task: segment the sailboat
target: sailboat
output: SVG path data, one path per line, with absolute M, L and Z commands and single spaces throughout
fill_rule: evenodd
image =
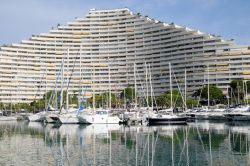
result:
M 39 112 L 35 114 L 33 114 L 29 116 L 28 115 L 28 120 L 32 122 L 41 122 L 45 120 L 45 118 L 46 112 L 44 111 L 40 112 Z
M 28 116 L 28 120 L 31 122 L 43 122 L 45 120 L 46 112 L 45 110 L 42 111 Z
M 49 108 L 49 112 L 47 109 L 47 113 L 45 118 L 45 122 L 50 123 L 55 123 L 59 122 L 59 118 L 58 117 L 59 111 L 50 106 Z
M 209 70 L 210 72 L 209 63 L 207 66 L 207 106 L 203 107 L 202 108 L 199 112 L 194 112 L 189 114 L 189 115 L 193 115 L 197 120 L 223 120 L 225 119 L 224 114 L 226 110 L 225 108 L 219 108 L 217 104 L 217 109 L 215 106 L 211 107 L 210 106 L 210 75 Z
M 66 107 L 64 110 L 63 97 L 63 84 L 61 84 L 61 88 L 60 109 L 58 117 L 59 119 L 59 123 L 66 124 L 74 124 L 79 123 L 78 117 L 79 109 L 77 108 L 72 107 L 74 106 L 69 106 L 69 97 L 68 90 L 70 82 L 70 78 L 71 78 L 73 71 L 74 73 L 74 68 L 73 68 L 69 77 L 68 73 L 69 75 L 69 50 L 68 48 L 67 59 L 67 67 L 68 71 L 67 74 L 67 79 L 66 96 Z M 61 77 L 62 83 L 64 79 L 64 64 L 62 68 L 62 73 L 63 73 Z M 77 59 L 76 57 L 74 64 L 75 66 L 76 59 Z
M 46 122 L 47 113 L 48 107 L 46 110 L 46 108 L 40 112 L 33 114 L 29 116 L 28 115 L 28 120 L 31 122 L 44 122 L 44 121 Z M 38 88 L 38 89 L 37 93 L 40 89 L 41 85 L 43 81 L 42 82 L 42 78 L 41 76 L 40 84 Z M 47 80 L 46 82 L 46 86 L 45 95 L 48 95 L 47 94 Z M 46 78 L 47 75 L 47 69 L 46 67 L 46 72 L 44 74 Z M 47 104 L 46 100 L 46 96 L 45 97 L 45 104 Z M 46 107 L 45 105 L 44 107 Z M 36 101 L 36 98 L 35 99 Z
M 153 117 L 148 117 L 147 120 L 148 121 L 148 125 L 156 125 L 173 124 L 186 124 L 187 121 L 187 117 L 184 115 L 178 115 L 173 113 L 174 110 L 172 104 L 172 86 L 171 69 L 171 63 L 169 63 L 169 68 L 170 84 L 170 88 L 171 100 L 171 104 L 170 108 L 171 112 L 169 115 L 166 111 L 166 114 L 158 113 L 158 115 Z
M 131 107 L 128 112 L 127 110 L 124 112 L 122 117 L 126 118 L 124 122 L 128 124 L 135 124 L 142 123 L 145 118 L 144 117 L 146 111 L 147 113 L 149 108 L 148 105 L 148 87 L 147 90 L 146 99 L 147 107 L 140 107 L 140 106 L 137 102 L 137 86 L 136 69 L 136 63 L 134 63 L 134 102 L 129 104 L 133 107 Z M 146 77 L 146 86 L 147 84 L 147 66 L 145 61 Z M 124 103 L 126 103 L 125 92 L 125 88 L 124 91 Z
M 47 110 L 46 108 L 47 113 L 45 118 L 45 122 L 50 123 L 58 123 L 59 121 L 59 116 L 58 118 L 59 112 L 59 110 L 57 108 L 57 85 L 59 78 L 59 73 L 58 73 L 55 83 L 55 87 L 54 91 L 51 95 L 48 103 Z M 55 103 L 56 108 L 53 108 L 50 104 L 50 102 L 54 100 L 55 97 L 56 105 Z M 62 72 L 63 64 L 63 60 L 61 66 L 61 70 Z
M 119 124 L 121 121 L 119 117 L 115 115 L 111 114 L 111 93 L 110 76 L 110 68 L 108 65 L 109 77 L 109 109 L 102 109 L 104 108 L 95 109 L 95 102 L 94 92 L 93 95 L 93 111 L 92 115 L 91 113 L 89 114 L 85 112 L 82 112 L 78 117 L 78 118 L 81 123 L 94 124 Z M 93 89 L 94 91 L 94 88 Z
M 75 107 L 70 107 L 69 110 L 68 108 L 66 112 L 62 107 L 62 113 L 58 116 L 60 123 L 65 124 L 75 124 L 79 123 L 78 116 L 78 109 L 74 108 Z
M 64 59 L 62 59 L 60 72 L 57 74 L 53 93 L 51 93 L 50 99 L 49 99 L 47 108 L 46 109 L 46 113 L 45 122 L 50 123 L 60 123 L 59 115 L 60 111 L 61 107 L 62 109 L 63 96 L 64 78 Z M 60 103 L 60 109 L 57 108 L 57 94 L 58 80 L 61 79 L 61 86 Z M 55 100 L 56 104 L 54 109 L 50 104 L 50 103 Z
M 110 113 L 110 110 L 106 109 L 105 109 L 99 108 L 101 109 L 97 109 L 94 114 L 85 114 L 87 113 L 79 115 L 79 118 L 80 122 L 88 124 L 119 124 L 121 120 L 120 119 L 118 116 L 115 116 Z
M 12 116 L 12 101 L 11 99 L 10 108 L 11 106 L 10 111 L 10 116 L 9 114 L 8 116 L 8 112 L 3 104 L 4 108 L 2 108 L 6 111 L 2 112 L 0 109 L 0 121 L 16 121 L 17 119 L 17 117 L 16 116 Z M 12 94 L 11 97 L 12 99 Z M 6 114 L 7 114 L 7 115 L 3 115 Z M 7 113 L 4 113 L 5 112 Z
M 40 112 L 32 114 L 27 117 L 30 122 L 43 122 L 45 120 L 46 112 L 47 111 L 43 110 Z M 40 81 L 40 84 L 38 90 L 38 92 L 41 85 L 42 81 Z M 36 97 L 35 95 L 35 99 L 36 101 Z M 35 107 L 34 108 L 35 110 Z

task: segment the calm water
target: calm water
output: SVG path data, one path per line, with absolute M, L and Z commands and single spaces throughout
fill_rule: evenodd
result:
M 137 126 L 128 127 L 116 125 L 63 125 L 59 126 L 53 125 L 44 125 L 40 123 L 16 122 L 0 122 L 0 165 L 83 165 L 93 165 L 102 166 L 110 165 L 119 166 L 136 165 L 140 166 L 153 165 L 157 166 L 164 165 L 228 165 L 250 165 L 250 154 L 249 150 L 250 134 L 250 124 L 241 123 L 237 124 L 221 123 L 216 123 L 205 121 L 190 123 L 185 126 L 161 126 L 157 127 Z

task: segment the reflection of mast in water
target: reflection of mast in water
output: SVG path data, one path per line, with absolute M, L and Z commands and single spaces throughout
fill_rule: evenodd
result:
M 199 130 L 198 126 L 195 122 L 195 127 L 197 131 L 198 137 L 201 143 L 203 152 L 206 154 L 206 158 L 209 163 L 209 160 L 204 147 L 204 142 L 202 140 L 201 134 Z
M 186 151 L 187 161 L 187 165 L 189 165 L 189 153 L 188 140 L 188 131 L 187 127 L 185 127 L 186 135 L 186 142 L 185 140 L 186 144 Z
M 137 139 L 138 135 L 137 137 L 138 131 L 137 129 L 136 132 L 136 156 L 135 154 L 136 158 L 136 166 L 137 166 L 138 162 L 137 160 L 138 156 L 138 137 Z
M 93 165 L 95 166 L 96 165 L 95 152 L 95 145 L 96 141 L 95 143 L 96 136 L 95 138 L 95 132 L 93 132 Z M 92 127 L 94 127 L 93 125 Z
M 160 135 L 158 133 L 160 132 L 156 131 L 157 136 L 156 134 L 156 139 L 154 139 L 155 135 L 154 137 L 154 131 L 151 133 L 153 133 L 152 136 L 152 160 L 151 165 L 153 166 L 154 164 L 154 158 L 156 146 L 156 143 L 158 139 L 158 135 Z
M 63 160 L 64 162 L 63 158 L 64 154 L 63 145 L 62 137 L 61 137 L 60 141 L 60 145 L 61 159 L 61 164 L 64 165 L 64 163 Z
M 172 166 L 174 166 L 174 146 L 173 141 L 174 137 L 173 128 L 172 129 Z
M 69 136 L 67 132 L 66 139 L 66 156 L 68 163 L 68 165 L 70 165 L 69 154 Z
M 109 154 L 110 152 L 109 158 L 109 162 L 110 166 L 112 165 L 111 159 L 112 155 L 111 146 L 111 132 L 110 130 L 110 135 L 109 148 Z
M 245 132 L 248 132 L 246 131 L 242 132 L 242 129 L 241 131 L 240 126 L 234 126 L 228 131 L 230 131 L 229 136 L 230 140 L 229 141 L 231 149 L 231 150 L 233 153 L 234 154 L 247 155 L 249 152 L 249 142 L 248 144 L 249 138 L 249 134 Z
M 212 158 L 211 144 L 211 137 L 210 128 L 209 130 L 209 142 L 210 156 L 210 165 L 212 166 L 213 165 Z
M 151 157 L 151 165 L 153 166 L 154 154 L 154 132 L 152 132 L 152 144 Z
M 148 143 L 148 166 L 149 166 L 149 145 L 150 147 L 149 140 L 149 131 L 148 129 L 148 134 L 147 138 L 148 142 L 147 145 Z M 148 128 L 149 130 L 149 127 Z

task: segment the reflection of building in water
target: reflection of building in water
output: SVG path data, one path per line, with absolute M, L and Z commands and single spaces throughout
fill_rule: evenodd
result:
M 129 127 L 110 125 L 90 125 L 86 126 L 82 125 L 64 125 L 58 126 L 50 125 L 28 124 L 7 123 L 5 124 L 0 123 L 0 165 L 39 165 L 38 162 L 42 165 L 100 165 L 128 165 L 171 165 L 172 145 L 174 150 L 173 152 L 175 165 L 195 165 L 198 163 L 201 165 L 226 165 L 240 165 L 249 165 L 248 159 L 249 153 L 249 145 L 250 137 L 249 133 L 239 132 L 235 132 L 235 126 L 226 126 L 223 132 L 217 132 L 223 129 L 216 130 L 216 127 L 205 128 L 192 126 L 164 126 L 154 127 L 138 126 Z

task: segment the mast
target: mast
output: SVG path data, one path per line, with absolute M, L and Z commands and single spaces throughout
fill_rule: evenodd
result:
M 228 109 L 229 107 L 229 87 L 227 85 L 227 99 Z
M 10 90 L 11 95 L 10 93 L 11 97 L 11 101 L 10 105 L 11 109 L 10 107 L 11 111 L 11 115 L 12 113 L 12 90 Z
M 55 92 L 55 98 L 54 103 L 56 111 L 58 109 L 58 105 L 57 101 L 58 103 L 57 98 L 57 77 L 58 77 L 56 73 L 55 74 L 56 81 Z M 46 80 L 46 92 L 47 90 L 47 78 Z M 46 108 L 48 108 L 48 103 L 47 106 Z M 46 73 L 46 75 L 47 75 L 47 74 Z
M 237 93 L 238 105 L 240 103 L 239 92 L 239 82 L 237 82 Z
M 56 110 L 58 109 L 57 106 L 58 106 L 57 101 L 57 74 L 55 71 L 55 77 L 56 81 L 55 85 L 56 83 L 55 88 L 55 100 L 52 102 L 54 102 L 54 106 Z M 47 79 L 47 66 L 46 69 L 46 74 L 45 79 L 46 77 L 45 81 L 46 79 L 45 84 L 45 94 L 47 95 L 47 82 L 48 84 Z M 49 104 L 47 101 L 47 96 L 45 97 L 45 101 L 46 105 L 45 103 L 46 112 L 47 111 Z M 56 49 L 56 39 L 55 41 L 55 51 Z
M 137 107 L 137 86 L 136 73 L 136 63 L 134 63 L 134 90 L 135 96 L 134 94 L 135 102 L 135 107 Z
M 69 80 L 69 72 L 70 74 L 69 69 L 69 49 L 67 49 L 67 84 L 66 99 L 66 109 L 68 112 L 69 106 L 69 96 L 68 92 Z
M 185 80 L 184 84 L 185 82 L 184 88 L 184 92 L 185 90 L 184 95 L 185 95 L 184 98 L 184 108 L 186 112 L 187 108 L 187 85 L 186 81 L 187 83 L 186 74 L 186 67 L 185 69 Z
M 243 89 L 244 103 L 246 105 L 248 105 L 247 94 L 247 80 L 243 80 Z
M 60 100 L 60 111 L 61 111 L 63 104 L 63 90 L 64 76 L 64 58 L 62 61 L 62 65 L 61 78 L 61 87 Z
M 171 96 L 170 107 L 172 110 L 172 115 L 173 113 L 173 108 L 172 106 L 173 102 L 172 104 L 173 99 L 172 94 L 172 84 L 171 71 L 171 64 L 169 61 L 169 74 L 170 88 L 170 94 Z
M 209 83 L 209 78 L 210 80 L 209 75 L 209 63 L 207 67 L 208 81 L 207 80 L 208 84 L 207 86 L 208 88 L 208 108 L 206 109 L 209 109 L 210 105 L 210 96 Z
M 123 90 L 124 96 L 123 94 L 124 100 L 124 108 L 126 111 L 126 98 L 125 89 Z
M 245 89 L 244 85 L 245 87 L 244 83 L 244 79 L 242 82 L 242 86 L 243 96 L 243 100 L 244 104 L 246 104 L 245 95 Z
M 248 94 L 247 87 L 248 89 L 247 83 L 247 79 L 245 82 L 245 93 L 246 103 L 248 106 Z
M 149 63 L 149 76 L 150 88 L 151 98 L 151 102 L 152 112 L 153 110 L 153 89 L 152 85 L 151 72 L 151 68 Z
M 146 97 L 147 109 L 149 109 L 149 104 L 148 91 L 148 77 L 147 79 L 148 76 L 147 65 L 145 61 L 146 75 Z
M 93 88 L 92 87 L 93 94 L 92 98 L 93 108 L 94 113 L 95 111 L 95 77 L 94 79 L 95 73 L 95 68 L 93 65 L 93 84 L 92 82 Z
M 78 102 L 79 108 L 82 100 L 83 97 L 84 99 L 83 92 L 82 79 L 82 74 L 81 70 L 82 72 L 81 67 L 81 55 L 82 45 L 80 45 L 80 60 L 79 64 L 80 68 L 79 66 L 80 71 L 79 76 L 80 74 L 80 89 L 81 87 L 80 95 L 78 99 Z
M 111 85 L 110 71 L 110 67 L 108 64 L 108 74 L 109 88 L 109 110 L 111 110 L 111 86 L 110 83 Z
M 46 73 L 45 86 L 45 101 L 44 105 L 45 109 L 48 108 L 47 95 L 47 66 L 46 69 Z M 47 110 L 46 109 L 46 111 L 47 111 Z

